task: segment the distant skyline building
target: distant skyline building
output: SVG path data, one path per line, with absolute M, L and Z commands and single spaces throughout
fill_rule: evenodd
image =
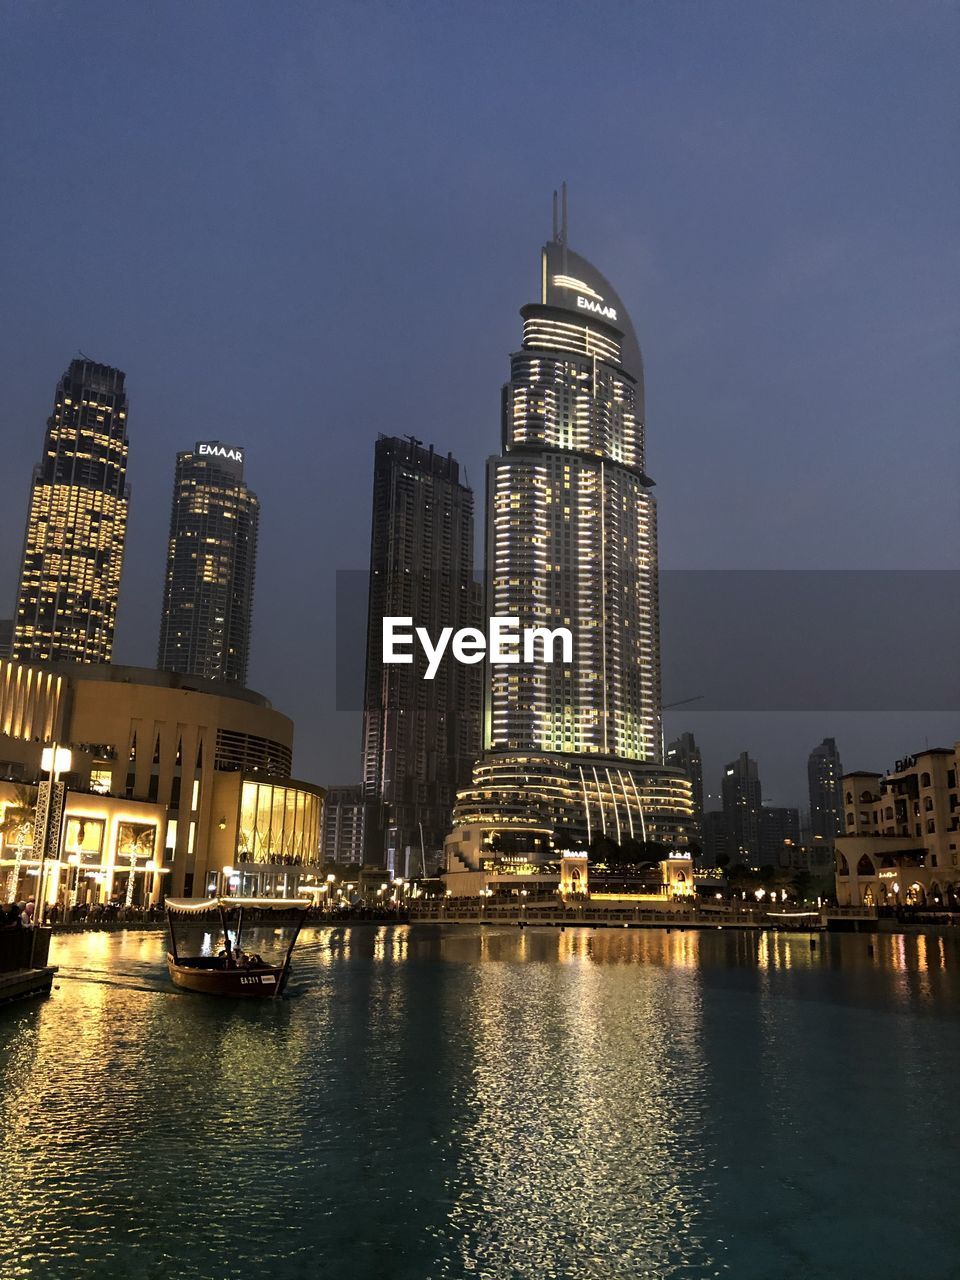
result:
M 753 866 L 759 865 L 761 848 L 760 839 L 760 812 L 762 805 L 762 792 L 757 763 L 745 752 L 741 752 L 737 759 L 725 766 L 721 786 L 726 849 L 732 863 L 743 862 Z
M 129 502 L 126 478 L 128 451 L 125 376 L 120 370 L 83 358 L 74 359 L 56 387 L 54 410 L 47 422 L 42 462 L 34 469 L 21 566 L 11 652 L 13 659 L 31 662 L 58 661 L 109 663 L 112 656 Z
M 710 866 L 725 865 L 733 860 L 730 855 L 724 814 L 722 810 L 708 810 L 704 812 L 703 831 L 703 864 Z
M 436 865 L 449 829 L 456 790 L 466 782 L 480 746 L 482 680 L 480 666 L 443 661 L 434 679 L 424 680 L 426 661 L 422 649 L 415 646 L 412 664 L 387 665 L 382 662 L 382 618 L 407 617 L 435 638 L 444 627 L 460 628 L 480 625 L 479 589 L 474 580 L 473 491 L 462 481 L 458 462 L 413 439 L 379 436 L 375 448 L 363 734 L 363 795 L 371 803 L 366 860 L 379 861 L 398 876 Z
M 244 449 L 209 440 L 177 455 L 158 652 L 158 668 L 164 670 L 242 685 L 246 684 L 249 657 L 260 503 L 244 482 Z
M 702 756 L 694 736 L 691 732 L 684 732 L 667 746 L 665 761 L 670 766 L 682 768 L 692 784 L 694 816 L 697 836 L 702 840 L 704 813 L 704 798 Z
M 785 848 L 790 847 L 797 848 L 800 844 L 800 813 L 797 807 L 761 806 L 759 819 L 760 865 L 783 866 Z
M 811 835 L 824 839 L 832 839 L 843 832 L 843 798 L 842 779 L 843 773 L 840 755 L 834 737 L 826 738 L 809 753 L 807 768 Z
M 633 324 L 615 288 L 592 264 L 568 247 L 565 191 L 559 216 L 555 196 L 553 237 L 541 250 L 539 299 L 522 307 L 522 346 L 510 356 L 510 377 L 502 392 L 501 453 L 487 462 L 486 614 L 518 619 L 520 627 L 568 628 L 573 637 L 573 662 L 488 665 L 486 672 L 484 754 L 456 805 L 456 825 L 496 824 L 498 849 L 546 858 L 552 845 L 599 838 L 670 841 L 689 835 L 693 816 L 690 784 L 683 772 L 663 768 L 656 505 L 645 467 L 643 363 Z M 450 852 L 455 858 L 474 845 L 453 835 Z
M 320 847 L 321 861 L 344 865 L 363 865 L 365 857 L 365 820 L 367 805 L 363 797 L 363 788 L 361 784 L 327 787 L 323 808 Z

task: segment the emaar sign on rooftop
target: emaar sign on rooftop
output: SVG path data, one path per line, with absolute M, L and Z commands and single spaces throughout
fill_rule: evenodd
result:
M 220 458 L 240 463 L 243 463 L 243 450 L 239 448 L 226 446 L 216 442 L 210 442 L 197 444 L 197 452 L 199 456 Z

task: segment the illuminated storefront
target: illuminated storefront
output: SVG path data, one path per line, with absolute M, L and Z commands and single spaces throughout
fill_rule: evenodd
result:
M 218 775 L 214 788 L 214 812 L 218 815 L 210 838 L 214 856 L 208 862 L 206 892 L 233 892 L 259 896 L 288 896 L 310 891 L 310 886 L 321 884 L 319 844 L 324 792 L 322 788 L 286 779 L 278 780 L 237 772 Z
M 168 868 L 163 864 L 166 810 L 160 805 L 67 790 L 59 847 L 43 866 L 43 896 L 48 904 L 59 903 L 61 908 L 110 903 L 143 908 L 159 901 Z M 36 821 L 37 787 L 0 781 L 0 887 L 5 901 L 35 899 L 40 891 L 41 859 L 33 844 Z

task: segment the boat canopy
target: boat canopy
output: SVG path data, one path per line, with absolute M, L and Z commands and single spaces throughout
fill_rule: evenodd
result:
M 299 899 L 249 898 L 235 897 L 186 898 L 167 898 L 164 904 L 169 911 L 179 914 L 194 915 L 240 908 L 249 908 L 258 910 L 290 911 L 296 909 L 307 910 L 312 904 L 309 900 Z

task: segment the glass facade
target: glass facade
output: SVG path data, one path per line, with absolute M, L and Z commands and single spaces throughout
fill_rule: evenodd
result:
M 442 664 L 433 680 L 424 680 L 425 659 L 421 650 L 409 665 L 389 665 L 382 662 L 382 619 L 386 616 L 409 617 L 435 637 L 444 629 L 479 625 L 480 592 L 473 579 L 473 493 L 462 481 L 458 462 L 412 440 L 380 436 L 375 453 L 363 734 L 363 798 L 371 804 L 365 831 L 369 860 L 402 869 L 406 848 L 428 864 L 438 856 L 449 828 L 456 791 L 469 780 L 471 767 L 480 750 L 482 687 L 481 668 L 451 661 Z
M 245 863 L 263 863 L 313 864 L 318 860 L 322 796 L 312 791 L 267 781 L 244 780 L 241 787 L 240 816 L 237 846 L 237 859 Z
M 158 656 L 159 669 L 245 684 L 248 664 L 259 513 L 259 501 L 243 482 L 243 450 L 214 441 L 197 443 L 193 451 L 179 453 L 177 459 Z
M 474 768 L 471 785 L 458 794 L 454 826 L 488 823 L 552 833 L 568 845 L 599 838 L 685 844 L 694 829 L 691 783 L 679 770 L 663 767 L 657 527 L 653 483 L 645 471 L 645 417 L 642 355 L 630 317 L 613 287 L 594 266 L 567 247 L 565 227 L 555 227 L 554 239 L 542 248 L 540 301 L 522 307 L 522 348 L 511 356 L 509 382 L 503 387 L 501 453 L 487 464 L 487 614 L 518 619 L 520 628 L 568 629 L 573 637 L 573 663 L 487 665 L 483 756 Z
M 659 627 L 655 504 L 644 468 L 643 383 L 639 347 L 623 305 L 603 276 L 561 242 L 553 241 L 543 249 L 541 302 L 523 307 L 523 348 L 511 357 L 511 377 L 503 392 L 502 452 L 488 466 L 487 558 L 489 615 L 517 617 L 521 626 L 568 627 L 574 636 L 574 663 L 490 667 L 487 693 L 485 750 L 595 754 L 627 761 L 657 762 L 661 760 Z

